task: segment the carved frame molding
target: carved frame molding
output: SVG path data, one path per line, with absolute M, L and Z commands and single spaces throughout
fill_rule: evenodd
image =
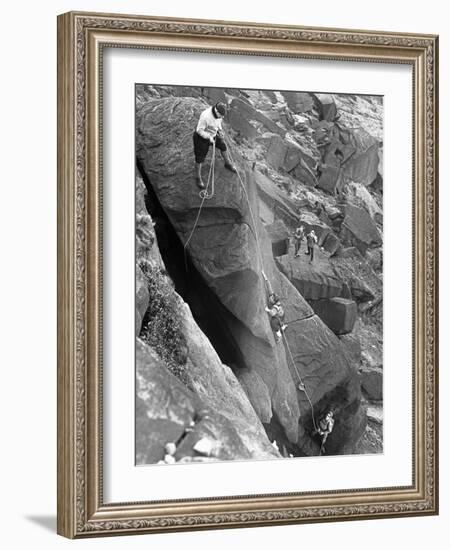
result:
M 437 172 L 438 40 L 436 36 L 296 27 L 249 23 L 160 18 L 71 12 L 58 17 L 58 533 L 72 538 L 96 535 L 233 527 L 433 514 L 438 512 L 437 324 L 438 178 Z M 102 48 L 106 46 L 258 55 L 287 56 L 373 62 L 406 63 L 413 65 L 414 169 L 413 193 L 414 269 L 414 397 L 415 409 L 413 486 L 375 490 L 331 491 L 309 494 L 253 495 L 242 497 L 106 505 L 102 503 L 101 364 L 101 295 L 102 291 L 101 194 L 101 104 Z

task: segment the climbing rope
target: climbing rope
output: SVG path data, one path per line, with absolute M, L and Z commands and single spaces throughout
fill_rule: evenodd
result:
M 203 206 L 205 201 L 211 199 L 214 194 L 214 176 L 215 154 L 215 141 L 214 141 L 211 161 L 208 176 L 206 188 L 200 191 L 199 195 L 202 200 L 198 211 L 197 216 L 190 234 L 184 246 L 184 252 L 186 271 L 187 269 L 187 248 L 194 234 L 198 224 Z M 208 192 L 211 181 L 212 183 L 212 188 L 211 193 Z
M 281 331 L 282 336 L 290 357 L 295 372 L 299 380 L 299 389 L 305 393 L 311 409 L 312 419 L 314 429 L 317 433 L 318 431 L 317 425 L 315 419 L 314 407 L 309 395 L 305 384 L 297 369 L 291 350 L 286 337 L 283 331 Z
M 215 189 L 215 154 L 216 144 L 214 139 L 213 146 L 212 157 L 210 165 L 206 189 L 204 189 L 199 192 L 200 197 L 203 201 L 211 199 L 214 195 Z M 208 193 L 208 191 L 210 180 L 212 183 L 211 188 L 211 193 Z
M 212 198 L 214 194 L 214 175 L 215 153 L 215 142 L 213 142 L 213 153 L 206 188 L 200 192 L 200 198 L 202 199 L 193 228 L 184 246 L 185 262 L 187 266 L 186 250 L 195 231 L 198 223 L 205 200 Z M 257 248 L 261 271 L 264 271 L 263 258 L 257 230 L 256 221 L 251 206 L 248 194 L 244 183 L 238 170 L 236 169 L 238 179 L 245 196 L 252 221 L 253 227 L 252 231 L 254 235 Z M 298 388 L 305 393 L 311 408 L 312 420 L 315 431 L 318 431 L 315 419 L 314 408 L 306 387 L 298 370 L 293 357 L 286 337 L 283 331 L 281 331 L 283 339 L 295 372 L 299 380 Z M 230 141 L 226 135 L 224 135 L 231 161 L 236 167 L 231 151 L 231 145 Z M 212 180 L 212 189 L 209 194 L 209 186 Z
M 256 227 L 257 227 L 246 188 L 243 182 L 239 172 L 236 167 L 236 172 L 241 186 L 245 195 L 248 206 L 254 229 L 252 231 L 255 237 L 258 253 L 260 263 L 261 271 L 264 268 L 263 263 L 263 259 L 261 249 L 257 232 Z M 236 166 L 231 151 L 231 144 L 227 136 L 224 133 L 224 138 L 227 144 L 227 146 L 232 163 Z
M 312 419 L 313 425 L 316 432 L 318 431 L 315 418 L 314 407 L 305 385 L 296 365 L 286 337 L 283 330 L 281 332 L 282 336 L 292 364 L 295 372 L 299 380 L 298 388 L 305 393 L 311 409 Z M 250 203 L 247 191 L 238 170 L 237 172 L 238 178 L 245 195 L 252 220 L 254 229 L 253 234 L 254 232 L 262 272 L 264 268 L 261 249 L 256 229 L 256 224 Z M 225 135 L 225 138 L 231 159 L 234 165 L 236 165 L 231 152 L 231 144 Z

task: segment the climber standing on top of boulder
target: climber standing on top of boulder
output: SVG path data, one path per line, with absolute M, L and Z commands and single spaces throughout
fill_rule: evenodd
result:
M 307 243 L 307 251 L 305 254 L 310 256 L 310 262 L 314 261 L 313 260 L 314 254 L 314 248 L 317 243 L 317 237 L 313 228 L 307 235 L 306 237 Z
M 305 236 L 304 225 L 299 225 L 301 226 L 297 227 L 294 233 L 294 247 L 295 245 L 294 253 L 294 257 L 298 257 L 300 254 L 300 250 L 302 241 L 304 240 Z
M 226 113 L 226 106 L 224 102 L 219 102 L 214 105 L 204 110 L 200 115 L 196 129 L 193 136 L 196 174 L 196 183 L 202 190 L 205 186 L 202 179 L 201 170 L 202 165 L 207 155 L 210 146 L 214 144 L 221 152 L 225 162 L 225 167 L 233 172 L 237 171 L 231 161 L 227 146 L 223 138 L 222 120 Z

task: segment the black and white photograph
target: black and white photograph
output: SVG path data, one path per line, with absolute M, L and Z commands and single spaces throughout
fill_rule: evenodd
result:
M 215 88 L 144 84 L 135 85 L 136 208 L 135 212 L 136 312 L 135 460 L 137 465 L 283 459 L 383 453 L 383 96 L 331 92 Z

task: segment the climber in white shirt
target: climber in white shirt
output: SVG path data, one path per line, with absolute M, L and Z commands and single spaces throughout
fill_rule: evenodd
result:
M 236 173 L 236 169 L 231 161 L 229 153 L 225 142 L 223 138 L 222 127 L 222 120 L 226 112 L 226 105 L 220 101 L 213 106 L 209 107 L 202 112 L 199 118 L 197 126 L 193 136 L 197 185 L 201 188 L 205 187 L 202 180 L 201 169 L 203 163 L 207 155 L 210 146 L 214 143 L 216 148 L 220 150 L 225 162 L 224 167 Z

